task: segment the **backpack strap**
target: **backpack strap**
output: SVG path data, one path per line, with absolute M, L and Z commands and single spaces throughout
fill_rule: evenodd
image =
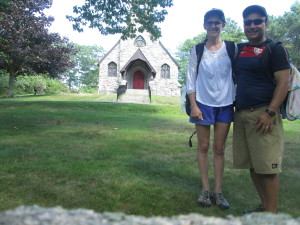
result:
M 197 67 L 196 70 L 197 68 L 196 78 L 197 78 L 199 67 L 200 62 L 204 51 L 204 47 L 206 43 L 207 39 L 205 39 L 204 42 L 197 44 L 196 47 L 197 63 Z
M 278 44 L 282 44 L 282 42 L 278 41 L 272 41 L 267 44 L 266 49 L 263 54 L 262 59 L 263 66 L 266 73 L 270 75 L 273 80 L 273 73 L 272 69 L 270 65 L 271 65 L 271 55 L 273 52 L 274 47 Z
M 235 57 L 236 49 L 236 45 L 233 41 L 229 41 L 225 40 L 224 41 L 226 45 L 226 49 L 229 57 L 231 61 L 232 69 L 232 71 L 234 71 L 235 65 Z
M 229 57 L 231 61 L 232 68 L 234 69 L 235 61 L 236 46 L 234 42 L 232 41 L 230 41 L 224 40 L 226 47 L 227 52 Z M 196 45 L 197 65 L 197 73 L 196 77 L 198 75 L 199 65 L 204 51 L 204 47 L 206 43 L 207 39 L 205 39 L 204 42 L 200 43 Z
M 192 138 L 196 133 L 197 132 L 196 129 L 190 137 L 189 140 L 189 147 L 193 147 L 192 142 Z

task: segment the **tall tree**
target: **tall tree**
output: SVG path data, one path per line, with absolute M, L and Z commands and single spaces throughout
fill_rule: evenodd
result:
M 176 54 L 176 58 L 178 63 L 180 67 L 179 72 L 179 77 L 178 75 L 179 81 L 179 83 L 185 87 L 187 70 L 189 59 L 190 53 L 192 49 L 193 46 L 199 43 L 204 41 L 206 37 L 206 32 L 202 32 L 202 33 L 191 39 L 188 39 L 182 44 L 178 47 L 178 51 Z
M 7 0 L 0 0 L 0 9 L 8 8 L 9 6 L 9 5 Z
M 278 40 L 284 43 L 290 53 L 290 57 L 293 64 L 300 68 L 300 53 L 299 55 L 300 49 L 300 2 L 295 2 L 291 7 L 291 11 L 284 13 L 284 15 L 276 17 L 270 17 L 268 32 L 268 37 L 274 40 Z
M 74 22 L 73 28 L 81 33 L 84 29 L 80 26 L 89 24 L 89 28 L 98 28 L 102 35 L 115 34 L 122 34 L 122 39 L 134 38 L 137 32 L 143 33 L 145 31 L 151 34 L 151 38 L 154 39 L 161 37 L 161 30 L 156 24 L 164 21 L 167 12 L 166 8 L 173 6 L 173 0 L 97 0 L 85 0 L 85 4 L 80 7 L 76 6 L 73 9 L 74 13 L 79 15 L 77 17 L 67 16 L 69 20 Z
M 61 73 L 65 72 L 69 68 L 73 66 L 73 63 L 70 59 L 70 55 L 75 54 L 75 51 L 66 38 L 62 38 L 56 33 L 49 34 L 47 27 L 50 26 L 54 19 L 51 17 L 47 17 L 43 12 L 43 10 L 50 7 L 52 3 L 52 0 L 37 0 L 33 1 L 23 0 L 9 0 L 9 7 L 0 7 L 0 64 L 0 68 L 5 70 L 10 74 L 9 83 L 8 95 L 12 97 L 14 82 L 16 77 L 21 75 L 32 74 L 47 73 L 52 77 L 56 77 Z
M 226 19 L 226 24 L 224 30 L 221 35 L 221 38 L 224 40 L 234 41 L 235 43 L 239 43 L 243 41 L 244 40 L 246 40 L 246 36 L 245 36 L 243 31 L 238 25 L 235 21 L 229 18 Z
M 179 82 L 184 86 L 185 86 L 186 80 L 187 69 L 190 52 L 191 51 L 193 46 L 199 43 L 204 41 L 206 37 L 206 32 L 202 32 L 201 34 L 191 39 L 187 39 L 183 44 L 178 47 L 178 52 L 176 53 L 176 57 L 178 62 L 180 66 L 179 75 Z M 221 38 L 224 40 L 235 41 L 233 42 L 239 43 L 246 38 L 242 30 L 235 21 L 229 18 L 226 20 L 226 24 L 224 30 L 221 35 Z
M 92 46 L 88 46 L 76 45 L 74 46 L 77 51 L 76 55 L 72 56 L 72 60 L 76 63 L 75 67 L 68 71 L 69 72 L 64 73 L 62 77 L 65 81 L 70 89 L 74 88 L 74 87 L 78 88 L 84 86 L 97 87 L 98 83 L 99 71 L 97 64 L 104 55 L 105 51 L 102 47 L 94 45 Z

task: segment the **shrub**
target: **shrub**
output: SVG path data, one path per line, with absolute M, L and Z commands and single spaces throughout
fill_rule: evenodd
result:
M 44 75 L 31 76 L 27 75 L 27 76 L 18 77 L 15 84 L 15 93 L 18 94 L 31 94 L 33 93 L 34 95 L 39 94 L 55 94 L 64 93 L 68 92 L 68 89 L 60 80 L 47 77 Z
M 57 79 L 46 78 L 46 86 L 45 93 L 48 94 L 54 94 L 65 93 L 69 92 L 69 91 L 68 87 L 59 80 Z
M 44 90 L 46 89 L 46 83 L 45 79 L 42 75 L 32 76 L 26 75 L 28 76 L 22 76 L 17 78 L 15 85 L 15 93 L 18 94 L 30 94 L 34 93 L 34 95 L 39 94 L 44 94 Z
M 80 88 L 80 92 L 83 93 L 97 93 L 98 91 L 98 87 L 92 84 L 91 85 L 87 85 Z

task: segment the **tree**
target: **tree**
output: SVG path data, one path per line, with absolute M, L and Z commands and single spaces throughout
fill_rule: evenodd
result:
M 105 51 L 102 47 L 94 45 L 92 46 L 87 46 L 75 45 L 74 47 L 77 51 L 76 55 L 72 56 L 72 60 L 77 64 L 71 70 L 67 72 L 62 75 L 62 79 L 66 82 L 70 90 L 75 87 L 79 88 L 83 86 L 88 86 L 95 89 L 98 85 L 99 69 L 97 64 L 104 55 Z
M 191 39 L 186 40 L 182 45 L 178 47 L 178 52 L 176 53 L 176 57 L 178 62 L 180 66 L 179 75 L 179 82 L 184 86 L 185 86 L 188 63 L 190 52 L 191 51 L 193 46 L 199 43 L 204 41 L 206 37 L 206 32 L 202 32 L 201 34 Z M 224 30 L 221 35 L 221 39 L 225 40 L 233 41 L 237 43 L 243 42 L 241 41 L 246 38 L 242 30 L 235 21 L 228 19 L 227 18 L 226 23 Z
M 173 6 L 173 0 L 96 0 L 85 0 L 85 4 L 80 7 L 76 6 L 73 9 L 74 13 L 78 15 L 77 17 L 67 16 L 68 19 L 73 22 L 73 28 L 79 32 L 83 31 L 82 25 L 89 25 L 90 28 L 98 28 L 101 34 L 105 35 L 112 34 L 122 34 L 121 38 L 124 39 L 136 37 L 137 32 L 143 33 L 145 31 L 151 34 L 151 38 L 154 39 L 161 37 L 161 30 L 156 24 L 164 21 L 167 12 L 165 8 Z
M 4 70 L 0 70 L 0 96 L 4 95 L 7 91 L 8 87 L 9 74 L 5 71 Z
M 289 52 L 292 63 L 297 67 L 300 68 L 300 54 L 299 56 L 300 48 L 300 2 L 295 2 L 291 7 L 291 11 L 286 13 L 282 16 L 276 17 L 270 17 L 269 24 L 268 33 L 268 37 L 274 40 L 278 40 L 284 43 Z
M 0 9 L 8 8 L 9 6 L 9 5 L 7 0 L 0 0 Z
M 178 51 L 176 54 L 176 58 L 179 65 L 180 66 L 178 80 L 179 78 L 179 83 L 185 87 L 187 70 L 189 59 L 190 53 L 192 49 L 193 46 L 199 43 L 204 41 L 206 37 L 206 32 L 202 32 L 201 34 L 191 39 L 187 39 L 183 44 L 178 47 Z
M 37 0 L 33 1 L 23 0 L 9 0 L 9 7 L 0 7 L 0 69 L 6 70 L 9 74 L 9 83 L 8 96 L 12 96 L 13 92 L 14 82 L 17 76 L 31 74 L 47 73 L 52 77 L 56 77 L 61 73 L 65 72 L 69 68 L 73 66 L 73 63 L 70 59 L 70 55 L 75 54 L 72 44 L 68 42 L 68 39 L 59 37 L 59 34 L 55 33 L 50 34 L 46 28 L 50 26 L 54 19 L 51 17 L 46 17 L 42 10 L 50 7 L 52 3 L 52 0 Z
M 221 35 L 221 38 L 224 40 L 234 41 L 235 43 L 239 43 L 246 39 L 246 38 L 243 31 L 238 25 L 235 21 L 229 18 L 227 19 L 226 20 L 226 24 L 224 30 Z

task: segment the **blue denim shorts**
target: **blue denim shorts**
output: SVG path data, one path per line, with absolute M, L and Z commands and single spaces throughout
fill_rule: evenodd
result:
M 233 122 L 233 116 L 234 114 L 233 105 L 230 105 L 222 107 L 213 107 L 202 104 L 198 102 L 197 103 L 198 107 L 201 111 L 203 116 L 203 120 L 196 120 L 193 118 L 191 116 L 189 121 L 192 123 L 203 125 L 212 125 L 216 123 L 216 122 L 225 123 L 229 123 Z

